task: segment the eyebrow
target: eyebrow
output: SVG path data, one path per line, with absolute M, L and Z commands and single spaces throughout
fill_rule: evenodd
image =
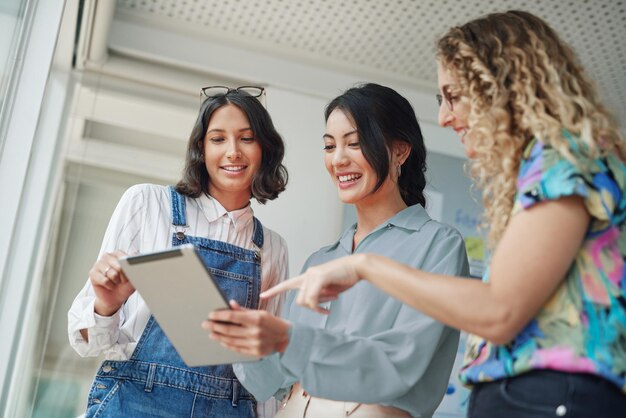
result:
M 353 130 L 343 135 L 343 138 L 345 138 L 353 134 L 355 134 L 359 131 L 355 130 Z M 323 138 L 335 139 L 333 136 L 327 133 L 326 132 L 323 136 Z
M 208 129 L 207 134 L 212 133 L 214 132 L 219 133 L 225 132 L 225 130 L 220 128 L 215 128 L 210 130 L 209 131 Z M 245 128 L 243 128 L 238 131 L 239 132 L 250 131 L 254 131 L 249 127 Z

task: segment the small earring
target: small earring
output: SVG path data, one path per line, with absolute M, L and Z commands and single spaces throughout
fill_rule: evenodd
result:
M 402 172 L 401 167 L 402 166 L 400 163 L 397 167 L 397 177 L 400 178 L 401 174 L 401 170 Z

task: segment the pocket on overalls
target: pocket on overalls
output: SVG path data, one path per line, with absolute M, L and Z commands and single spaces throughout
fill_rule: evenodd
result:
M 93 382 L 87 400 L 87 410 L 85 416 L 87 418 L 95 417 L 99 414 L 102 413 L 105 407 L 118 390 L 121 383 L 120 380 L 108 378 L 105 379 L 96 377 Z
M 212 268 L 210 270 L 227 300 L 234 299 L 240 305 L 247 308 L 256 308 L 255 304 L 259 302 L 252 300 L 253 288 L 252 278 L 240 274 Z

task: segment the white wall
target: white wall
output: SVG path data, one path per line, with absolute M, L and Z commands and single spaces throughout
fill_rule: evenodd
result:
M 280 233 L 287 241 L 289 248 L 291 274 L 297 274 L 308 256 L 315 250 L 336 240 L 341 231 L 342 219 L 342 205 L 338 199 L 336 190 L 324 166 L 322 148 L 323 144 L 322 137 L 325 128 L 323 111 L 326 101 L 316 97 L 292 92 L 277 88 L 271 88 L 268 93 L 267 106 L 278 130 L 286 141 L 286 154 L 284 163 L 289 171 L 289 183 L 286 190 L 277 200 L 266 205 L 255 205 L 255 212 L 263 223 Z

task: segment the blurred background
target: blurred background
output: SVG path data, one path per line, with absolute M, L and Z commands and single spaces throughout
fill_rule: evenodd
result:
M 100 359 L 81 359 L 68 345 L 66 312 L 97 256 L 108 220 L 123 191 L 130 185 L 143 182 L 174 184 L 180 176 L 188 137 L 200 103 L 200 87 L 212 85 L 259 85 L 267 88 L 266 105 L 287 145 L 285 162 L 290 174 L 288 189 L 275 201 L 253 207 L 258 218 L 285 238 L 289 246 L 291 274 L 297 274 L 308 254 L 335 240 L 355 219 L 352 209 L 341 204 L 323 166 L 324 106 L 334 97 L 359 82 L 370 81 L 392 86 L 411 101 L 421 124 L 428 150 L 428 209 L 432 217 L 457 227 L 466 239 L 473 277 L 481 275 L 485 257 L 481 233 L 477 230 L 481 209 L 464 171 L 464 151 L 454 132 L 437 127 L 435 40 L 450 27 L 487 13 L 515 8 L 531 11 L 548 21 L 575 50 L 623 128 L 626 117 L 626 3 L 618 0 L 563 0 L 543 1 L 505 0 L 123 0 L 0 0 L 0 336 L 0 417 L 75 417 L 83 413 L 88 389 Z M 453 374 L 438 417 L 464 416 L 467 394 Z

